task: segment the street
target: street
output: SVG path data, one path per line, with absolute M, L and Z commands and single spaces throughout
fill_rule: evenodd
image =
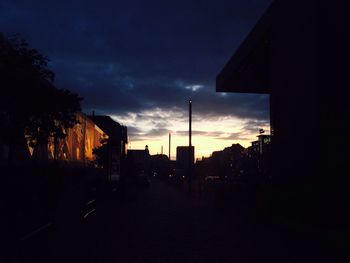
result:
M 117 194 L 106 201 L 100 203 L 95 211 L 86 217 L 79 220 L 73 220 L 60 226 L 54 226 L 49 230 L 32 237 L 21 249 L 19 262 L 154 262 L 283 262 L 302 262 L 297 258 L 303 253 L 303 262 L 308 260 L 308 255 L 294 249 L 296 244 L 281 237 L 281 233 L 277 233 L 253 219 L 243 215 L 233 208 L 229 210 L 221 209 L 212 202 L 204 202 L 198 198 L 194 198 L 184 190 L 163 182 L 157 179 L 152 179 L 150 187 L 134 186 L 128 188 L 123 199 Z M 310 257 L 311 250 L 307 249 Z

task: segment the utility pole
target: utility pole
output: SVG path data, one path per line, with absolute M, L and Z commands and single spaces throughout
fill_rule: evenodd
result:
M 193 191 L 192 190 L 192 157 L 191 159 L 192 151 L 192 101 L 190 97 L 189 102 L 189 143 L 188 156 L 189 160 L 188 171 L 189 192 Z

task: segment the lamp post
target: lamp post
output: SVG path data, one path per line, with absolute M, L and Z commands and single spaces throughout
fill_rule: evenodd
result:
M 188 166 L 188 176 L 189 188 L 189 192 L 193 191 L 192 190 L 192 153 L 192 101 L 190 97 L 189 102 L 189 142 L 188 157 L 189 161 Z
M 169 162 L 171 159 L 171 133 L 169 133 Z

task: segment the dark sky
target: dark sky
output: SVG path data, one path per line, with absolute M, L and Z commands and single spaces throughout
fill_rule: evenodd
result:
M 30 46 L 37 49 L 51 59 L 50 66 L 56 74 L 55 82 L 58 87 L 67 88 L 84 96 L 83 109 L 90 112 L 93 108 L 96 112 L 121 116 L 131 112 L 138 113 L 155 108 L 163 110 L 185 112 L 187 98 L 192 97 L 197 118 L 212 118 L 229 115 L 249 120 L 268 120 L 268 96 L 241 94 L 229 94 L 225 95 L 215 92 L 215 78 L 272 0 L 167 1 L 162 0 L 138 1 L 85 1 L 81 0 L 67 1 L 34 0 L 28 1 L 2 0 L 0 4 L 0 31 L 7 33 L 18 33 L 29 42 Z

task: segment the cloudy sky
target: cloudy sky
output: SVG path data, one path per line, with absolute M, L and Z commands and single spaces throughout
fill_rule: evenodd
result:
M 3 0 L 0 3 L 0 31 L 7 33 L 19 33 L 29 44 L 51 59 L 50 67 L 56 74 L 55 82 L 57 87 L 70 89 L 84 97 L 83 106 L 84 112 L 90 114 L 92 110 L 99 114 L 108 114 L 121 123 L 127 125 L 131 149 L 143 149 L 147 143 L 152 154 L 159 153 L 163 144 L 164 153 L 168 153 L 168 132 L 173 133 L 172 158 L 175 158 L 175 146 L 188 144 L 188 99 L 193 98 L 193 143 L 196 148 L 196 157 L 209 156 L 213 150 L 218 150 L 237 142 L 247 147 L 255 139 L 259 128 L 269 129 L 269 97 L 265 95 L 215 93 L 215 78 L 272 0 L 235 0 L 189 1 L 179 0 L 173 1 L 157 0 L 91 1 L 81 0 L 69 1 L 33 0 L 29 1 Z

